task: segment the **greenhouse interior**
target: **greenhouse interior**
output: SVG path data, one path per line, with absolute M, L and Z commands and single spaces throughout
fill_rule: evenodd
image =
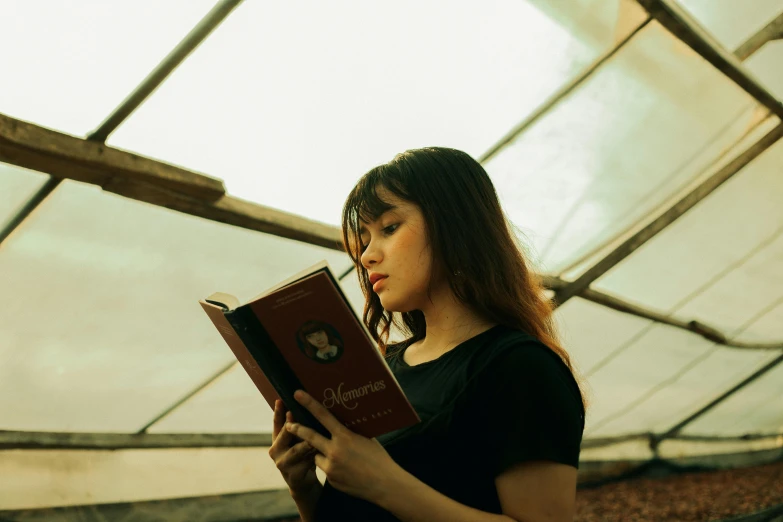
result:
M 231 293 L 242 301 L 316 262 L 326 259 L 360 317 L 365 300 L 339 229 L 344 198 L 362 174 L 407 149 L 437 145 L 465 150 L 485 167 L 532 263 L 557 306 L 554 315 L 563 344 L 588 385 L 589 408 L 580 453 L 576 520 L 783 520 L 783 141 L 783 4 L 778 0 L 564 0 L 268 2 L 253 0 L 139 0 L 127 2 L 29 0 L 1 4 L 4 85 L 0 91 L 0 288 L 6 296 L 0 310 L 0 521 L 179 521 L 300 520 L 285 483 L 267 453 L 272 440 L 272 411 L 197 304 L 216 290 Z

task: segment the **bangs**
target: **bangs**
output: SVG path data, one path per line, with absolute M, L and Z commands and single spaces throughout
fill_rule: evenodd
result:
M 359 181 L 347 198 L 343 209 L 342 228 L 345 249 L 356 264 L 361 254 L 361 228 L 362 222 L 368 223 L 376 220 L 387 211 L 393 208 L 391 204 L 383 199 L 377 192 L 382 189 L 386 190 L 403 199 L 409 199 L 402 186 L 399 169 L 395 164 L 386 164 L 374 168 L 365 174 Z

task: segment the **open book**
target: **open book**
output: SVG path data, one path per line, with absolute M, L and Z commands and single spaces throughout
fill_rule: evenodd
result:
M 321 402 L 336 418 L 353 431 L 367 437 L 373 437 L 418 423 L 419 418 L 364 326 L 356 316 L 326 262 L 322 262 L 276 285 L 242 305 L 230 294 L 216 293 L 199 302 L 236 357 L 271 407 L 280 398 L 296 420 L 328 437 L 328 431 L 304 408 L 293 398 L 293 393 L 301 388 Z

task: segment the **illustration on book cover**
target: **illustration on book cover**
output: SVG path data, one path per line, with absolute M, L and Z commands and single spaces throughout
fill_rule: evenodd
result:
M 297 331 L 297 343 L 301 351 L 309 358 L 320 363 L 331 363 L 339 360 L 343 353 L 343 342 L 341 337 L 335 328 L 331 325 L 321 321 L 311 320 L 304 323 Z

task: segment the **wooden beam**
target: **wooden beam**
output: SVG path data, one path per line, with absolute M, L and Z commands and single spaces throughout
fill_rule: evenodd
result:
M 589 285 L 623 260 L 679 218 L 740 171 L 745 166 L 778 141 L 783 135 L 783 122 L 774 128 L 762 138 L 675 203 L 645 227 L 627 239 L 615 249 L 581 275 L 574 281 L 556 291 L 555 301 L 558 306 L 589 287 Z
M 339 228 L 279 210 L 226 195 L 211 202 L 199 200 L 154 184 L 117 177 L 103 185 L 104 190 L 137 200 L 142 201 L 199 217 L 298 241 L 343 252 L 342 243 L 342 236 Z
M 19 449 L 109 450 L 147 449 L 164 448 L 195 448 L 262 447 L 270 446 L 273 440 L 271 433 L 229 434 L 166 434 L 89 433 L 32 432 L 10 431 L 0 431 L 0 450 Z
M 783 12 L 767 25 L 749 38 L 735 50 L 733 54 L 741 61 L 745 60 L 764 46 L 768 42 L 783 38 Z
M 650 13 L 660 24 L 690 47 L 759 102 L 779 117 L 783 119 L 783 103 L 778 100 L 749 74 L 745 70 L 738 58 L 726 50 L 686 12 L 671 0 L 636 0 L 640 5 Z
M 101 144 L 74 137 L 0 114 L 0 161 L 45 173 L 58 178 L 65 178 L 103 186 L 114 178 L 129 179 L 154 184 L 205 202 L 215 201 L 225 194 L 225 188 L 221 180 Z
M 163 520 L 181 522 L 243 522 L 262 521 L 293 522 L 299 520 L 297 508 L 288 490 L 283 489 L 208 496 L 158 500 L 33 509 L 15 510 L 0 510 L 0 520 L 34 522 L 130 521 L 139 522 L 158 522 Z

